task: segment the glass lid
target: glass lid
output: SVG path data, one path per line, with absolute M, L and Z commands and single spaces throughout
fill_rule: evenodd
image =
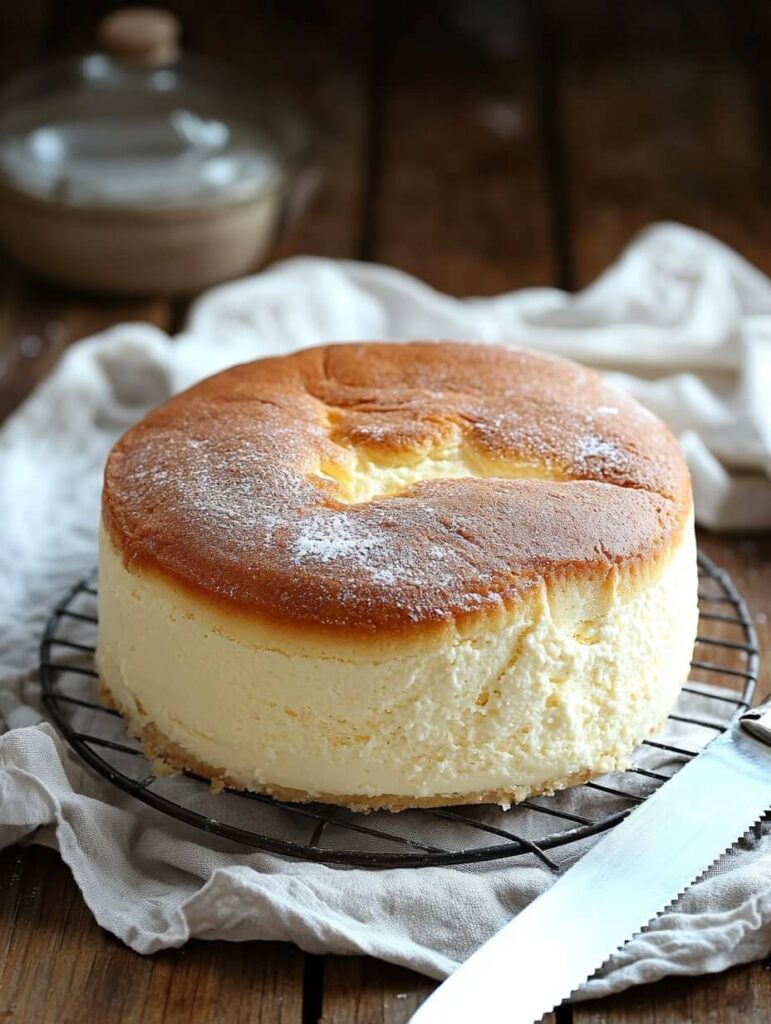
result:
M 247 200 L 284 185 L 304 151 L 307 139 L 304 127 L 280 99 L 216 65 L 178 54 L 179 24 L 170 13 L 152 8 L 134 8 L 113 12 L 99 26 L 99 52 L 37 68 L 17 79 L 0 93 L 0 179 L 6 186 L 36 198 L 92 207 L 162 207 Z

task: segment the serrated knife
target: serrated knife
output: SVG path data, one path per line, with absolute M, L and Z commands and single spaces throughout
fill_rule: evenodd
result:
M 410 1020 L 416 1024 L 532 1024 L 569 996 L 621 947 L 673 901 L 771 808 L 771 702 L 749 711 L 628 816 L 540 896 L 474 954 L 438 988 Z

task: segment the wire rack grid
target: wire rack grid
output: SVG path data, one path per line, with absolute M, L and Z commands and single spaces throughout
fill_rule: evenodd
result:
M 746 605 L 727 574 L 700 552 L 700 622 L 691 675 L 663 734 L 637 748 L 632 765 L 624 772 L 591 781 L 551 797 L 531 798 L 506 810 L 495 806 L 466 806 L 364 814 L 322 804 L 290 804 L 259 794 L 227 790 L 214 795 L 208 781 L 190 773 L 168 777 L 155 775 L 138 742 L 128 735 L 121 715 L 100 703 L 94 657 L 97 623 L 97 590 L 95 573 L 78 582 L 54 609 L 42 638 L 40 670 L 44 705 L 61 735 L 91 768 L 133 797 L 189 825 L 252 848 L 296 858 L 332 864 L 376 868 L 472 863 L 530 854 L 555 871 L 561 866 L 549 852 L 572 845 L 613 827 L 752 704 L 758 675 L 759 657 L 755 632 Z

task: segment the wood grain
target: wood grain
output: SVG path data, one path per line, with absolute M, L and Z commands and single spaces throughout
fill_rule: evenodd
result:
M 721 974 L 684 979 L 670 979 L 662 983 L 633 989 L 623 994 L 598 1002 L 576 1004 L 573 1008 L 573 1024 L 740 1024 L 761 1024 L 771 1017 L 771 964 L 765 962 L 731 969 Z
M 436 982 L 409 970 L 365 957 L 326 957 L 321 1017 L 318 1024 L 405 1024 L 436 987 Z M 541 1024 L 567 1024 L 564 1012 L 558 1015 L 546 1014 Z
M 550 5 L 553 30 L 558 39 L 560 93 L 568 168 L 567 181 L 576 285 L 584 285 L 607 266 L 636 232 L 654 221 L 675 220 L 709 231 L 767 270 L 771 267 L 768 239 L 771 226 L 771 195 L 768 184 L 768 123 L 748 58 L 746 36 L 733 5 L 717 3 L 679 3 L 615 4 L 608 0 L 592 0 L 579 6 L 563 3 Z
M 363 957 L 327 957 L 324 978 L 323 1003 L 320 1024 L 404 1024 L 434 989 L 436 983 L 409 970 Z
M 383 95 L 377 107 L 379 188 L 373 211 L 371 257 L 417 275 L 434 286 L 458 295 L 491 294 L 527 285 L 548 284 L 555 279 L 555 262 L 544 185 L 534 58 L 522 9 L 515 5 L 491 7 L 489 23 L 482 15 L 478 23 L 467 7 L 453 23 L 442 20 L 434 2 L 415 5 L 394 4 L 380 29 L 380 56 L 376 69 Z
M 143 958 L 100 929 L 86 907 L 68 871 L 54 852 L 36 847 L 24 849 L 16 847 L 0 853 L 0 1020 L 9 1024 L 80 1024 L 91 1019 L 103 1024 L 246 1024 L 253 1021 L 302 1024 L 302 954 L 292 945 L 276 943 L 210 943 L 194 941 L 182 948 Z
M 767 534 L 727 537 L 702 530 L 698 532 L 699 545 L 718 565 L 727 570 L 746 602 L 756 631 L 761 652 L 759 681 L 757 695 L 758 700 L 771 694 L 771 536 Z

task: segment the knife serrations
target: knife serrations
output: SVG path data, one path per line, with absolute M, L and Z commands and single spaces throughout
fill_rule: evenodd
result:
M 412 1018 L 413 1024 L 471 1024 L 476 1020 L 489 1024 L 531 1024 L 570 995 L 628 941 L 674 901 L 771 808 L 771 750 L 734 727 L 679 772 L 572 867 L 557 882 L 479 950 L 440 987 Z
M 694 884 L 709 872 L 714 865 L 718 863 L 722 856 L 734 848 L 739 841 L 761 823 L 766 813 L 765 810 L 727 845 L 722 849 L 713 860 L 706 864 L 666 903 L 653 912 L 648 919 L 625 940 L 611 951 L 603 961 L 590 973 L 584 976 L 577 985 L 558 1002 L 542 1012 L 543 1015 L 555 1009 L 579 987 L 595 975 L 619 952 L 632 940 L 644 932 L 649 925 L 659 917 L 668 911 L 687 891 Z

